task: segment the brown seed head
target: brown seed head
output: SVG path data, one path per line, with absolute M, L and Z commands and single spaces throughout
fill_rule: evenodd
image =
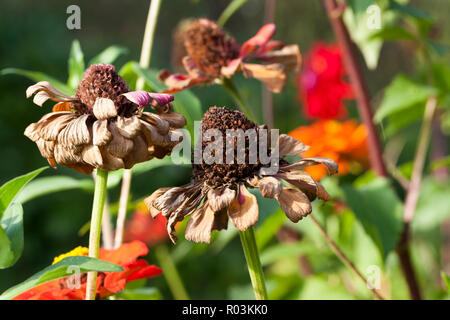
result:
M 248 119 L 241 111 L 227 109 L 214 106 L 209 109 L 204 115 L 202 119 L 202 133 L 204 133 L 209 129 L 216 129 L 221 131 L 223 140 L 223 163 L 215 164 L 208 164 L 204 163 L 200 164 L 194 164 L 193 176 L 197 180 L 204 181 L 212 187 L 218 187 L 224 185 L 231 185 L 245 180 L 254 176 L 261 166 L 258 158 L 255 164 L 250 164 L 250 160 L 254 155 L 250 153 L 254 151 L 249 148 L 250 137 L 245 135 L 245 163 L 241 164 L 237 164 L 237 141 L 240 137 L 235 137 L 233 142 L 234 146 L 234 162 L 230 164 L 225 163 L 226 159 L 225 153 L 227 140 L 226 141 L 227 129 L 242 129 L 244 133 L 249 129 L 254 129 L 256 134 L 253 138 L 257 139 L 251 143 L 258 143 L 258 126 Z M 208 145 L 214 141 L 202 141 L 201 147 L 203 152 Z
M 124 80 L 116 71 L 115 66 L 108 64 L 94 64 L 87 68 L 83 75 L 83 79 L 79 84 L 76 95 L 87 108 L 91 111 L 97 98 L 108 98 L 114 101 L 116 107 L 120 115 L 130 116 L 136 109 L 138 106 L 132 103 L 124 97 L 120 95 L 129 91 L 129 88 Z
M 188 55 L 197 68 L 207 76 L 214 78 L 220 76 L 220 70 L 222 66 L 226 66 L 230 61 L 238 56 L 238 46 L 234 39 L 226 35 L 224 31 L 217 26 L 214 22 L 204 18 L 194 21 L 184 34 L 184 43 Z

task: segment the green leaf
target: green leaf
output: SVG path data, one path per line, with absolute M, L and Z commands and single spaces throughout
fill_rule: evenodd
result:
M 1 232 L 5 234 L 8 240 L 4 242 L 0 240 L 1 251 L 6 251 L 9 253 L 5 256 L 0 253 L 0 269 L 8 268 L 15 264 L 20 257 L 23 251 L 24 244 L 23 227 L 23 209 L 21 203 L 12 203 L 5 212 L 0 220 L 0 226 Z
M 418 84 L 414 82 L 404 75 L 397 75 L 388 87 L 381 103 L 374 117 L 374 120 L 379 123 L 386 117 L 395 113 L 408 110 L 411 107 L 420 103 L 426 104 L 425 103 L 429 96 L 436 94 L 436 90 L 434 88 Z
M 108 64 L 112 64 L 120 55 L 126 54 L 128 53 L 128 49 L 124 47 L 116 45 L 113 45 L 108 47 L 101 52 L 90 60 L 88 64 L 89 65 L 100 63 Z
M 389 0 L 389 7 L 392 9 L 397 11 L 401 13 L 417 19 L 426 20 L 430 20 L 431 18 L 429 14 L 416 8 L 406 4 L 400 3 L 394 0 Z
M 450 182 L 440 182 L 431 177 L 425 177 L 422 182 L 419 197 L 415 214 L 411 226 L 412 230 L 416 232 L 421 232 L 432 231 L 439 227 L 442 223 L 450 218 Z
M 53 265 L 47 267 L 29 278 L 23 282 L 7 290 L 0 296 L 0 300 L 9 300 L 26 291 L 43 283 L 73 275 L 72 267 L 79 267 L 80 274 L 92 271 L 105 272 L 118 272 L 123 271 L 123 267 L 112 263 L 98 259 L 84 256 L 75 256 L 71 257 L 68 257 Z
M 318 250 L 314 246 L 307 242 L 303 241 L 296 243 L 285 243 L 274 245 L 265 249 L 261 254 L 261 262 L 263 266 L 264 266 L 277 261 L 281 258 L 292 256 L 295 256 L 309 254 L 313 254 Z
M 59 91 L 67 95 L 74 95 L 74 90 L 65 84 L 53 77 L 41 72 L 36 71 L 32 71 L 15 68 L 7 68 L 0 71 L 0 75 L 14 74 L 23 76 L 37 82 L 42 81 L 47 81 L 52 84 L 53 87 Z
M 142 287 L 144 288 L 130 289 L 126 289 L 121 292 L 117 295 L 119 299 L 130 300 L 160 300 L 162 299 L 162 295 L 158 288 L 152 287 Z
M 15 178 L 9 181 L 0 187 L 0 219 L 3 214 L 8 207 L 25 185 L 44 170 L 49 167 L 44 167 L 39 169 L 38 169 L 29 173 Z
M 395 12 L 387 10 L 382 1 L 368 0 L 350 0 L 346 2 L 348 5 L 344 12 L 343 20 L 346 25 L 352 39 L 359 48 L 369 69 L 375 69 L 377 66 L 380 52 L 383 42 L 382 38 L 372 36 L 379 31 L 378 26 L 374 26 L 373 22 L 379 21 L 380 25 L 385 27 L 392 23 L 395 20 L 396 16 Z M 369 8 L 379 9 L 379 11 L 372 11 Z M 375 4 L 378 7 L 370 7 Z
M 394 40 L 406 40 L 417 41 L 417 40 L 414 35 L 404 28 L 399 26 L 387 26 L 382 29 L 374 33 L 370 36 L 370 39 Z
M 83 74 L 85 69 L 84 59 L 84 55 L 82 51 L 81 46 L 78 40 L 73 40 L 71 48 L 68 63 L 68 68 L 69 66 L 68 73 L 69 75 L 67 83 L 72 89 L 76 89 L 79 83 L 82 79 Z
M 398 198 L 388 179 L 380 177 L 377 177 L 366 183 L 361 185 L 355 182 L 356 186 L 343 186 L 346 202 L 354 213 L 356 217 L 362 224 L 366 233 L 373 239 L 378 248 L 383 259 L 395 248 L 402 230 L 402 211 L 403 207 L 402 203 Z
M 77 189 L 81 189 L 87 191 L 94 191 L 94 183 L 92 179 L 76 179 L 72 177 L 66 176 L 52 176 L 50 177 L 45 177 L 36 179 L 32 181 L 27 185 L 25 187 L 18 197 L 17 201 L 24 203 L 38 197 L 56 192 Z
M 131 90 L 135 90 L 137 88 L 135 87 L 138 76 L 134 70 L 133 67 L 135 64 L 139 64 L 135 61 L 129 61 L 122 66 L 118 73 L 127 83 L 131 89 Z

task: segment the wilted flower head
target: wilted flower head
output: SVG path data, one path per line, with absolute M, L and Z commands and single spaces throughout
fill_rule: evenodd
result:
M 271 91 L 277 93 L 282 91 L 286 82 L 287 72 L 299 70 L 301 61 L 300 51 L 297 45 L 284 46 L 283 42 L 271 40 L 276 29 L 274 24 L 268 24 L 262 27 L 255 36 L 247 41 L 241 46 L 212 21 L 202 18 L 191 23 L 184 34 L 184 43 L 187 55 L 182 60 L 184 67 L 188 74 L 172 74 L 164 69 L 160 74 L 160 78 L 169 88 L 163 92 L 172 93 L 185 89 L 200 83 L 212 83 L 223 78 L 229 78 L 237 72 L 242 71 L 245 77 L 258 79 L 266 84 Z M 253 59 L 266 64 L 252 64 Z
M 127 243 L 123 243 L 119 248 L 111 250 L 100 248 L 99 255 L 99 259 L 119 265 L 125 270 L 120 272 L 99 272 L 97 276 L 97 290 L 97 298 L 105 298 L 124 289 L 127 283 L 135 280 L 152 278 L 161 274 L 163 270 L 153 265 L 149 265 L 146 260 L 138 258 L 148 254 L 148 249 L 144 243 L 139 241 L 135 241 Z M 78 286 L 70 283 L 67 278 L 63 278 L 50 281 L 28 290 L 15 297 L 14 300 L 84 300 L 86 291 L 86 274 L 80 274 L 80 281 Z M 71 251 L 54 258 L 53 265 L 65 258 L 73 256 L 88 256 L 88 248 L 79 246 Z
M 292 222 L 298 222 L 312 211 L 310 202 L 316 198 L 327 200 L 329 196 L 325 189 L 302 169 L 308 166 L 318 164 L 324 164 L 329 170 L 331 174 L 337 172 L 337 165 L 331 160 L 324 158 L 306 158 L 291 164 L 282 157 L 296 155 L 307 150 L 307 146 L 285 134 L 280 134 L 278 142 L 280 161 L 275 173 L 265 170 L 270 165 L 264 165 L 260 159 L 261 149 L 256 162 L 252 163 L 249 159 L 255 156 L 249 146 L 251 136 L 246 136 L 245 161 L 242 165 L 235 161 L 231 163 L 215 163 L 209 164 L 203 162 L 193 165 L 193 175 L 190 183 L 182 187 L 166 188 L 158 189 L 144 201 L 154 217 L 160 212 L 168 218 L 167 229 L 172 242 L 176 242 L 175 229 L 176 222 L 183 220 L 187 215 L 192 215 L 186 227 L 185 236 L 189 241 L 210 243 L 211 230 L 227 229 L 229 218 L 236 228 L 243 231 L 257 222 L 259 212 L 256 197 L 246 188 L 259 188 L 263 197 L 276 199 L 287 216 Z M 226 141 L 225 137 L 227 130 L 241 129 L 245 130 L 254 129 L 257 133 L 266 127 L 258 126 L 246 118 L 242 112 L 225 108 L 211 107 L 202 119 L 202 132 L 212 129 L 219 130 Z M 217 141 L 201 141 L 195 147 L 204 151 Z M 257 134 L 252 137 L 258 141 L 252 141 L 261 147 L 259 135 Z M 297 188 L 283 186 L 282 179 L 288 183 Z M 265 150 L 267 155 L 270 150 Z M 269 148 L 271 144 L 265 144 Z M 233 156 L 235 160 L 237 152 Z
M 368 166 L 367 131 L 363 124 L 359 124 L 354 120 L 349 120 L 342 122 L 334 120 L 322 120 L 308 126 L 300 126 L 288 134 L 295 139 L 303 141 L 311 147 L 300 155 L 307 157 L 315 157 L 319 156 L 329 158 L 335 161 L 339 166 L 339 174 L 344 175 L 352 172 L 356 172 Z M 321 166 L 311 166 L 305 169 L 315 180 L 319 180 L 326 175 L 326 170 Z
M 49 113 L 36 123 L 30 124 L 25 131 L 25 135 L 36 143 L 42 155 L 55 167 L 55 163 L 61 164 L 83 173 L 91 173 L 94 168 L 111 171 L 123 168 L 131 168 L 134 164 L 152 159 L 154 157 L 161 158 L 168 154 L 176 143 L 170 140 L 176 129 L 185 126 L 185 118 L 180 114 L 170 111 L 170 102 L 174 100 L 172 95 L 151 93 L 140 91 L 130 92 L 126 83 L 117 73 L 114 66 L 103 64 L 93 64 L 86 70 L 74 96 L 67 96 L 56 90 L 49 82 L 41 81 L 29 87 L 26 92 L 28 97 L 35 95 L 33 101 L 40 106 L 49 99 L 58 102 Z M 143 112 L 140 108 L 151 104 L 157 113 Z
M 310 118 L 329 119 L 337 118 L 346 115 L 346 110 L 343 99 L 353 99 L 353 91 L 351 85 L 346 82 L 344 78 L 346 74 L 344 67 L 340 48 L 336 45 L 326 45 L 318 42 L 311 50 L 309 54 L 305 59 L 303 69 L 298 78 L 300 87 L 299 98 L 303 101 L 305 114 Z

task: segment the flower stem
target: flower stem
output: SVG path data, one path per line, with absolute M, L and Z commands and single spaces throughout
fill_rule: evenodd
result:
M 102 217 L 103 210 L 106 197 L 107 187 L 107 182 L 108 172 L 104 171 L 100 169 L 97 169 L 95 183 L 95 188 L 92 211 L 90 228 L 89 247 L 89 257 L 98 258 L 99 249 L 100 245 L 100 241 Z M 86 296 L 86 300 L 94 300 L 96 293 L 96 288 L 97 272 L 89 272 L 87 278 Z
M 217 23 L 218 26 L 223 27 L 228 20 L 241 6 L 245 4 L 248 0 L 235 0 L 230 3 L 222 13 L 220 17 L 218 18 Z
M 230 78 L 223 78 L 220 83 L 229 93 L 238 105 L 238 108 L 246 115 L 248 119 L 256 123 L 256 119 L 252 112 L 251 108 L 247 105 L 239 92 L 232 79 Z
M 173 296 L 177 300 L 189 300 L 189 297 L 177 270 L 174 262 L 165 244 L 160 244 L 156 246 L 155 245 L 154 250 L 155 254 L 161 267 L 164 271 L 163 273 Z
M 239 232 L 242 245 L 247 263 L 248 268 L 250 277 L 254 291 L 256 299 L 259 300 L 267 300 L 268 296 L 264 278 L 264 276 L 260 260 L 253 227 L 249 227 L 246 231 L 241 231 Z
M 143 41 L 142 43 L 141 54 L 139 63 L 141 67 L 148 68 L 150 64 L 151 54 L 156 26 L 158 16 L 162 0 L 151 0 L 147 18 Z M 126 218 L 127 208 L 132 177 L 132 169 L 125 169 L 122 178 L 122 183 L 116 227 L 116 233 L 114 243 L 115 248 L 120 247 L 123 239 L 123 232 Z M 136 90 L 143 90 L 145 82 L 143 78 L 139 77 L 136 83 Z

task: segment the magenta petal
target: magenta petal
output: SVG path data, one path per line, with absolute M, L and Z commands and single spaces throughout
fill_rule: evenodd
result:
M 173 96 L 169 94 L 155 93 L 151 93 L 144 91 L 132 91 L 123 94 L 127 99 L 134 103 L 140 105 L 138 106 L 144 107 L 150 105 L 154 100 L 159 106 L 163 106 L 173 101 L 174 97 Z

